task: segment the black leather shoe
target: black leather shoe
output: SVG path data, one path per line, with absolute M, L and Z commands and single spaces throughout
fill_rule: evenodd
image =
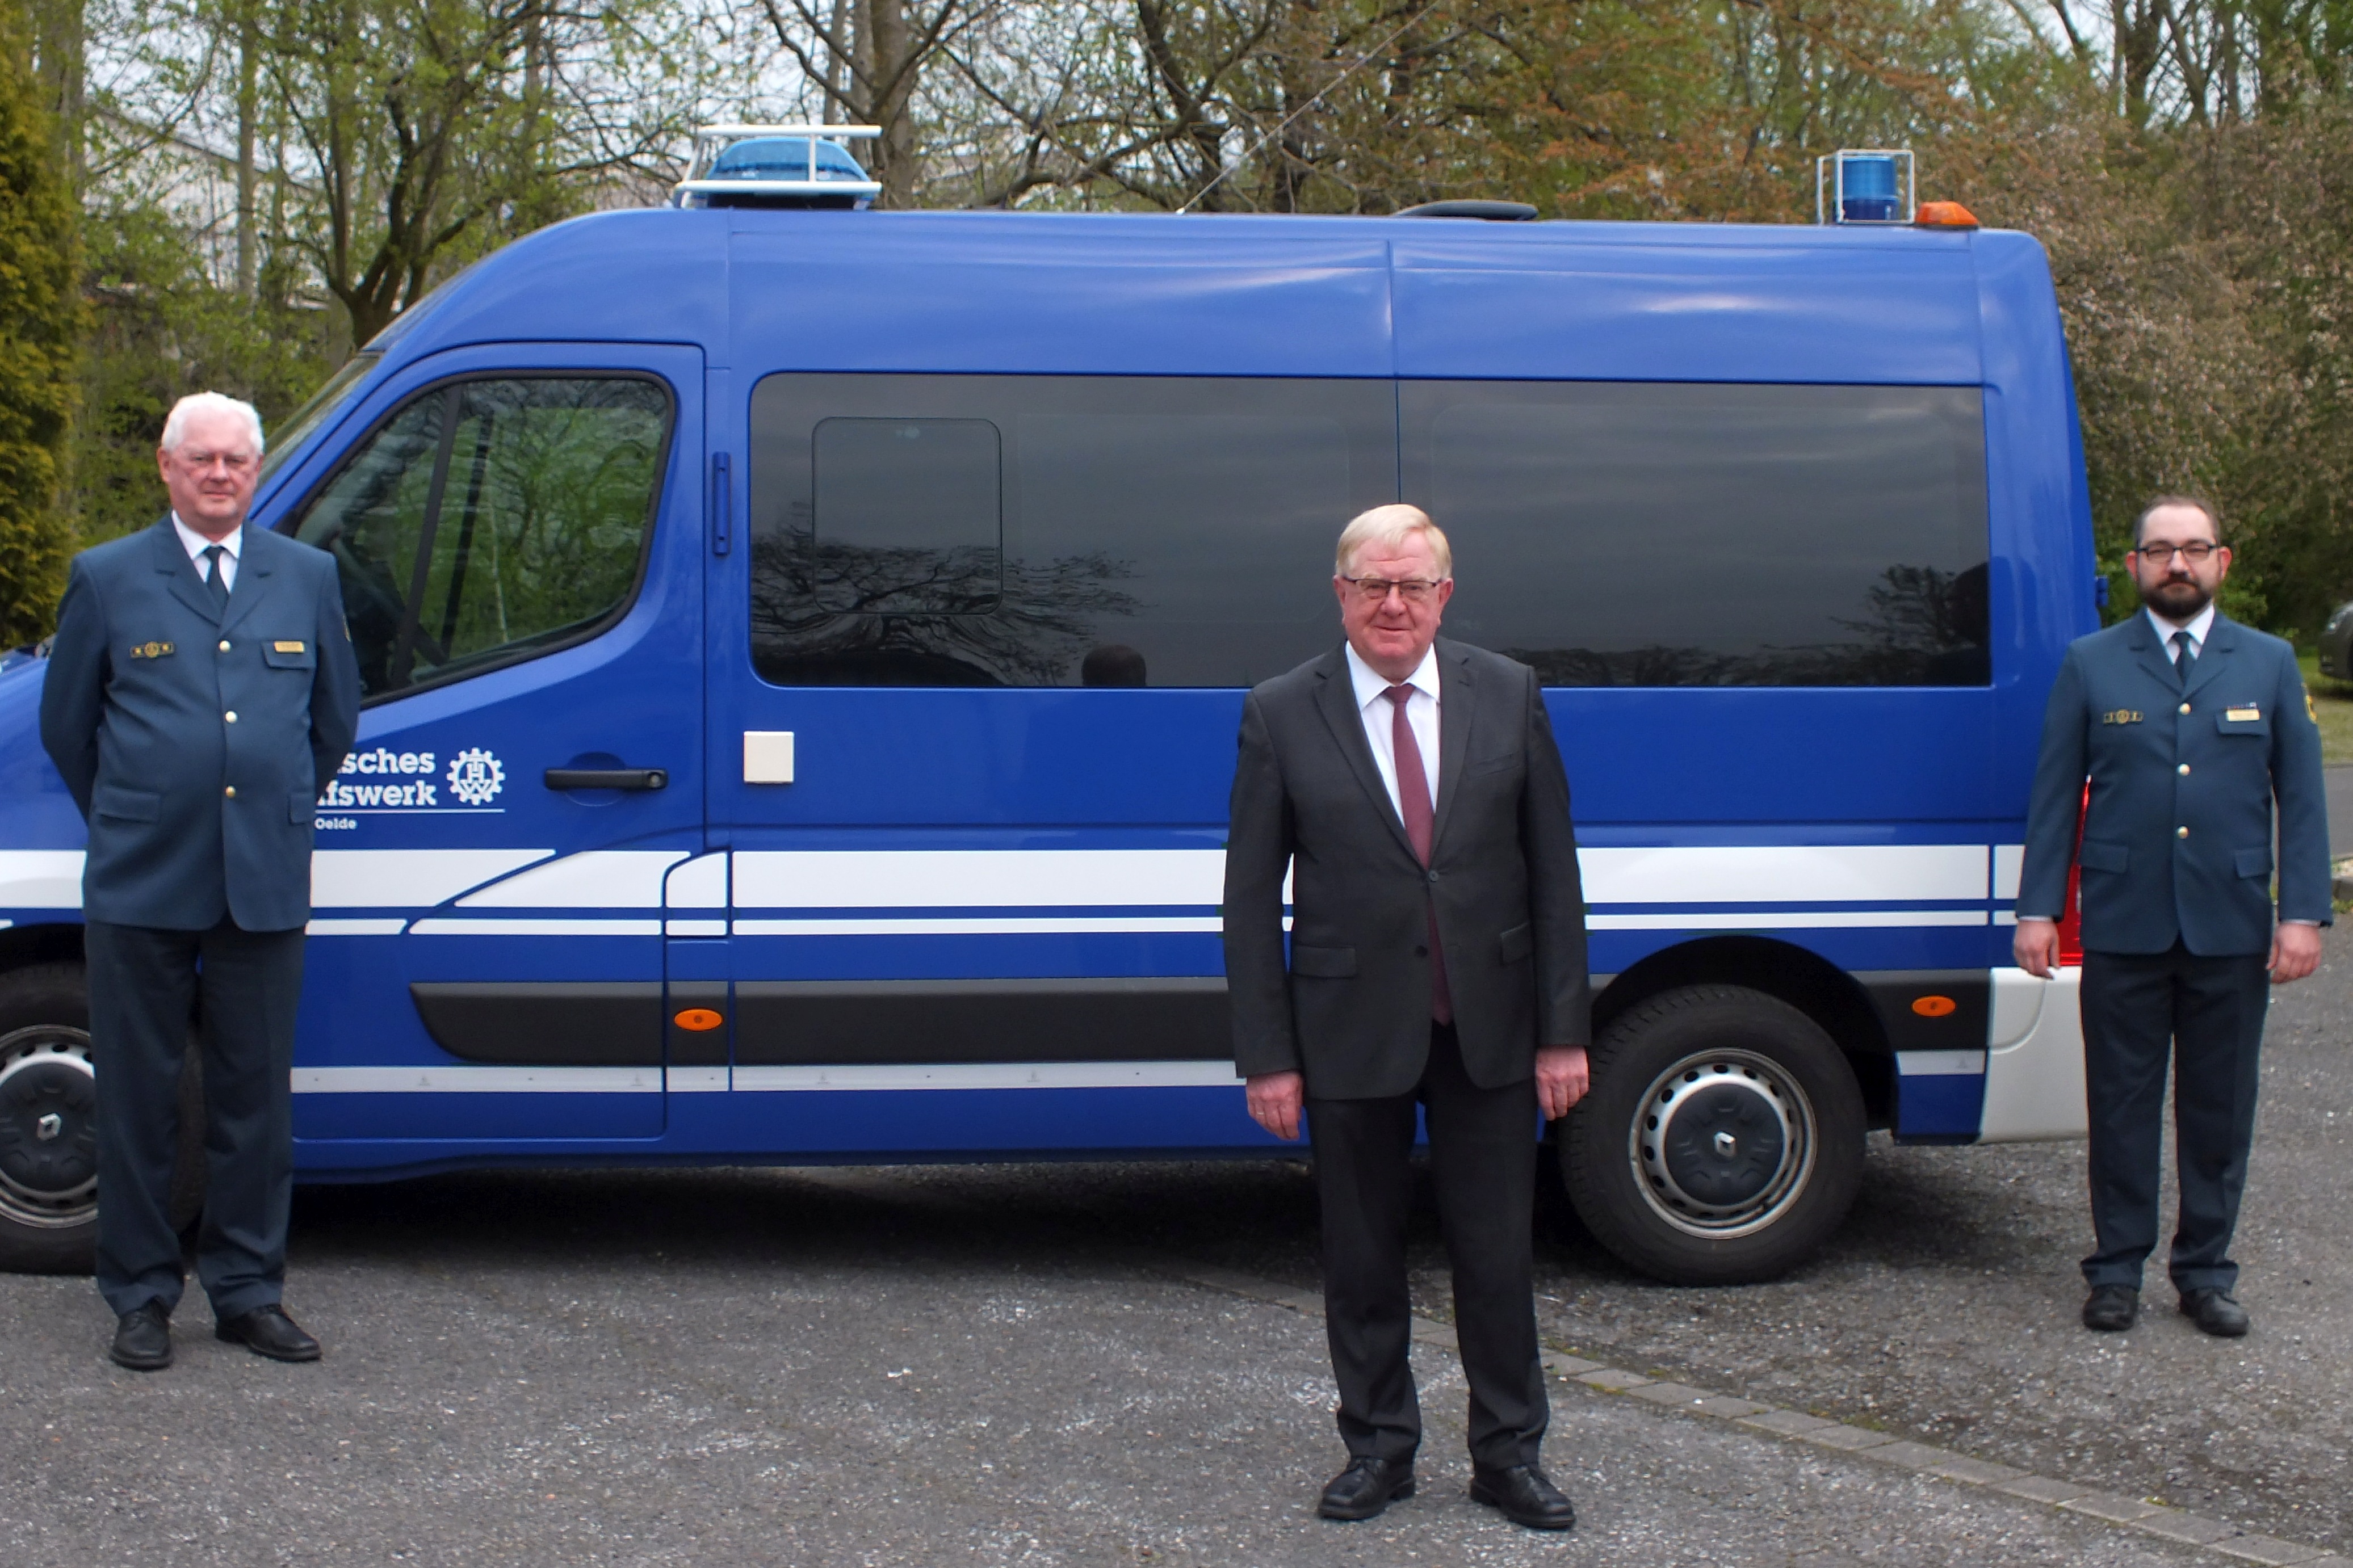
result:
M 160 1301 L 151 1300 L 120 1317 L 117 1330 L 109 1352 L 111 1360 L 122 1367 L 137 1371 L 153 1371 L 169 1367 L 173 1359 L 168 1313 Z
M 241 1344 L 257 1354 L 280 1362 L 303 1363 L 317 1361 L 322 1355 L 321 1342 L 296 1325 L 279 1305 L 272 1303 L 217 1321 L 216 1337 L 224 1342 Z
M 2139 1303 L 2139 1291 L 2135 1288 L 2118 1285 L 2105 1285 L 2092 1289 L 2083 1309 L 2081 1321 L 2087 1329 L 2102 1331 L 2119 1331 L 2130 1329 L 2137 1320 Z
M 2249 1331 L 2251 1321 L 2248 1314 L 2229 1291 L 2217 1288 L 2205 1288 L 2182 1292 L 2179 1308 L 2183 1315 L 2190 1317 L 2201 1331 L 2218 1337 L 2242 1337 Z
M 1576 1516 L 1572 1502 L 1535 1466 L 1525 1465 L 1495 1469 L 1474 1466 L 1469 1492 L 1473 1501 L 1497 1509 L 1516 1524 L 1535 1530 L 1566 1531 L 1573 1527 Z
M 1388 1461 L 1368 1457 L 1357 1457 L 1323 1489 L 1317 1510 L 1320 1518 L 1339 1521 L 1363 1521 L 1379 1515 L 1390 1501 L 1411 1498 L 1416 1490 L 1412 1461 Z

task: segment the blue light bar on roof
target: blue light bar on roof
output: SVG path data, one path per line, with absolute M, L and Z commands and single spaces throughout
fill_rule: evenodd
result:
M 1837 225 L 1901 225 L 1913 223 L 1916 201 L 1913 153 L 1906 149 L 1845 149 L 1817 159 L 1817 222 Z
M 868 125 L 779 124 L 723 124 L 699 127 L 688 177 L 673 187 L 672 205 L 682 206 L 725 205 L 867 206 L 882 190 L 843 143 L 880 138 L 881 128 Z

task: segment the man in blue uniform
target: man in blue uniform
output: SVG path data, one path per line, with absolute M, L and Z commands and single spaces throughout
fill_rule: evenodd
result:
M 176 1145 L 178 1085 L 193 1018 L 201 1044 L 208 1172 L 196 1266 L 223 1339 L 283 1362 L 317 1360 L 321 1347 L 280 1307 L 291 1171 L 290 1060 L 301 984 L 316 796 L 354 739 L 360 689 L 332 556 L 265 531 L 244 529 L 263 453 L 260 421 L 249 405 L 200 393 L 172 410 L 157 458 L 173 511 L 149 530 L 86 551 L 74 561 L 44 681 L 41 739 L 89 824 L 83 895 L 90 1023 L 99 1103 L 98 1288 L 119 1319 L 111 1359 L 137 1371 L 170 1364 L 169 1317 L 184 1289 L 180 1243 L 166 1213 Z
M 2030 811 L 2014 946 L 2019 966 L 2039 976 L 2052 973 L 2071 858 L 2079 861 L 2084 963 L 2081 982 L 2095 1251 L 2081 1264 L 2090 1290 L 2082 1319 L 2091 1330 L 2124 1331 L 2136 1321 L 2143 1264 L 2156 1244 L 2162 1117 L 2169 1050 L 2174 1061 L 2179 1214 L 2168 1264 L 2182 1311 L 2211 1335 L 2244 1335 L 2250 1320 L 2233 1296 L 2239 1269 L 2228 1256 L 2248 1163 L 2268 987 L 2312 973 L 2332 907 L 2319 735 L 2290 644 L 2220 616 L 2211 601 L 2232 562 L 2211 506 L 2184 497 L 2159 497 L 2137 520 L 2128 561 L 2146 611 L 2070 647 L 2050 699 Z

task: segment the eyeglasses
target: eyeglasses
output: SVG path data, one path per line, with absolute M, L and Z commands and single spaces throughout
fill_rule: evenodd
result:
M 2191 565 L 2202 564 L 2221 547 L 2217 543 L 2204 541 L 2195 541 L 2180 544 L 2152 543 L 2135 547 L 2134 552 L 2153 566 L 2165 566 L 2177 552 Z
M 1358 577 L 1342 576 L 1340 580 L 1352 585 L 1362 601 L 1367 604 L 1378 604 L 1386 601 L 1392 591 L 1401 595 L 1407 604 L 1416 605 L 1426 603 L 1442 584 L 1438 581 L 1413 579 L 1390 579 L 1375 576 Z
M 258 458 L 248 452 L 208 453 L 184 449 L 172 455 L 174 461 L 191 471 L 205 472 L 217 465 L 224 468 L 232 475 L 241 474 L 257 464 Z

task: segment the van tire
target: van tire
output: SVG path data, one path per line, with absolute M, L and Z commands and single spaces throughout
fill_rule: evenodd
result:
M 1773 1280 L 1810 1257 L 1843 1220 L 1860 1186 L 1866 1115 L 1854 1073 L 1831 1037 L 1812 1019 L 1785 1002 L 1747 987 L 1704 984 L 1662 992 L 1612 1020 L 1591 1051 L 1592 1089 L 1569 1116 L 1560 1145 L 1564 1180 L 1577 1215 L 1605 1247 L 1634 1269 L 1671 1285 L 1728 1285 Z
M 89 1273 L 93 1268 L 97 1215 L 94 1068 L 90 1048 L 86 976 L 79 963 L 44 963 L 0 973 L 0 1270 L 33 1273 Z M 198 1050 L 186 1052 L 179 1093 L 179 1142 L 169 1212 L 175 1228 L 185 1231 L 201 1215 L 205 1180 L 204 1115 Z

